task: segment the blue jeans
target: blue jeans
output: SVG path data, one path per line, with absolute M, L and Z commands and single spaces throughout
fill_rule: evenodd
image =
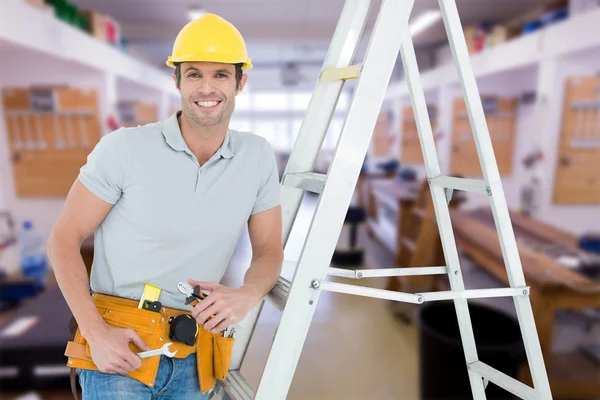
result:
M 201 394 L 198 381 L 196 355 L 193 354 L 183 359 L 171 358 L 161 355 L 159 366 L 154 386 L 149 387 L 131 377 L 119 374 L 106 374 L 96 370 L 78 370 L 79 382 L 82 389 L 82 400 L 173 400 L 177 399 L 196 400 L 207 400 L 211 398 L 211 392 Z

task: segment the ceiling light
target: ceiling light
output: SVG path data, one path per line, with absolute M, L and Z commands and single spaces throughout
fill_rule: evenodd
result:
M 208 13 L 207 12 L 207 11 L 200 7 L 190 7 L 187 12 L 189 20 L 194 20 Z
M 436 23 L 441 17 L 441 12 L 438 10 L 429 10 L 416 17 L 414 21 L 409 24 L 411 33 L 413 37 L 418 35 Z

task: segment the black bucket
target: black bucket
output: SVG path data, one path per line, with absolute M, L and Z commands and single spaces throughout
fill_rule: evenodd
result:
M 422 400 L 464 400 L 473 398 L 467 371 L 465 357 L 460 336 L 454 303 L 449 301 L 445 302 L 426 303 L 419 311 L 420 364 L 420 391 Z M 517 319 L 491 308 L 477 304 L 469 304 L 469 308 L 479 360 L 511 377 L 517 379 L 519 367 L 527 360 Z M 514 400 L 514 396 L 490 381 L 485 392 L 488 400 Z

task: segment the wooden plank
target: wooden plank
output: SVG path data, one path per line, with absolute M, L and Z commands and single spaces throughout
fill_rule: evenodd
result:
M 554 204 L 600 204 L 600 81 L 600 77 L 590 76 L 572 77 L 567 80 L 564 99 L 562 129 L 555 176 L 554 199 Z M 585 108 L 580 106 L 590 106 Z

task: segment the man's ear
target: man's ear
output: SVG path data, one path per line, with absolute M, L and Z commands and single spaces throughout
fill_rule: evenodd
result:
M 177 81 L 177 77 L 175 73 L 172 73 L 173 78 L 175 85 L 176 89 L 180 90 L 179 89 L 179 87 Z
M 243 74 L 240 80 L 239 88 L 237 90 L 237 94 L 238 94 L 244 89 L 248 76 L 247 74 Z

